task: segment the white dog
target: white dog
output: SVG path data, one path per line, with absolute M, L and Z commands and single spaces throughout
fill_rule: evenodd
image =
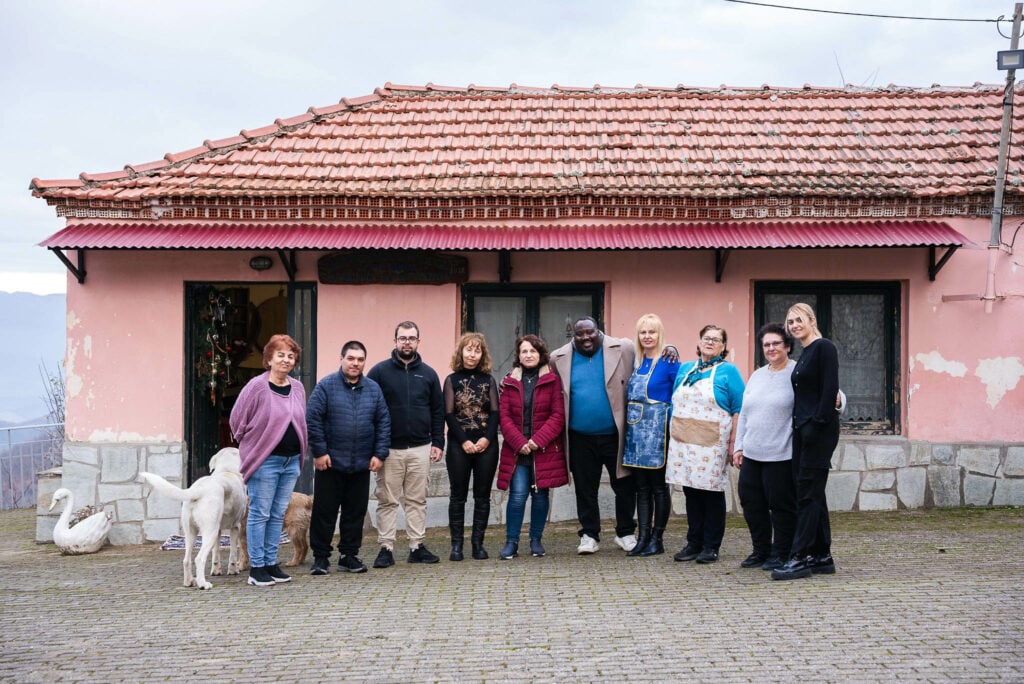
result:
M 220 575 L 220 530 L 229 530 L 230 544 L 227 574 L 239 574 L 238 560 L 241 528 L 247 509 L 247 496 L 240 469 L 240 457 L 238 449 L 229 447 L 219 451 L 209 460 L 211 474 L 198 479 L 190 488 L 182 490 L 156 474 L 141 472 L 138 477 L 163 495 L 182 502 L 181 525 L 185 537 L 184 586 L 196 586 L 201 589 L 211 589 L 213 585 L 207 581 L 204 572 L 207 558 L 213 550 L 212 575 Z M 195 560 L 195 576 L 192 571 L 192 554 L 197 532 L 202 536 L 202 544 Z

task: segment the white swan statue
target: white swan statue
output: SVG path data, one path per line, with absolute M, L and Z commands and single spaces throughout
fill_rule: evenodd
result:
M 77 555 L 95 553 L 106 543 L 108 534 L 112 526 L 112 513 L 100 511 L 80 521 L 73 527 L 69 527 L 69 520 L 72 514 L 74 502 L 72 492 L 65 488 L 60 488 L 54 494 L 49 510 L 53 509 L 60 501 L 66 500 L 64 509 L 53 531 L 53 541 L 63 555 Z

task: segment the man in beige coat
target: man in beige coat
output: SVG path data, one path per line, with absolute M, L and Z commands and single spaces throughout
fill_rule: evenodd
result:
M 606 337 L 592 317 L 582 317 L 573 324 L 573 340 L 550 354 L 550 365 L 560 377 L 566 409 L 569 463 L 574 482 L 578 517 L 580 524 L 578 554 L 592 554 L 599 550 L 601 519 L 598 497 L 602 467 L 607 470 L 615 498 L 616 526 L 616 544 L 628 552 L 636 543 L 634 518 L 636 494 L 632 479 L 621 464 L 625 437 L 626 389 L 634 367 L 635 348 L 631 339 Z

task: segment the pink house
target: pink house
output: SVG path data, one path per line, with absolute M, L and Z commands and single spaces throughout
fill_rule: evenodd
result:
M 454 343 L 462 330 L 484 331 L 505 371 L 515 335 L 533 331 L 558 347 L 573 317 L 593 313 L 612 335 L 631 337 L 637 317 L 652 310 L 663 316 L 671 340 L 688 356 L 702 324 L 714 322 L 728 329 L 732 358 L 746 377 L 757 365 L 752 334 L 798 300 L 815 305 L 825 334 L 837 343 L 849 407 L 829 486 L 830 506 L 840 510 L 1024 503 L 1024 265 L 1016 244 L 1024 218 L 1023 116 L 1015 116 L 1000 230 L 990 244 L 1003 90 L 994 86 L 871 89 L 470 87 L 386 85 L 368 96 L 349 99 L 150 162 L 66 180 L 33 180 L 30 190 L 66 218 L 66 228 L 42 242 L 67 265 L 67 433 L 62 478 L 82 503 L 102 503 L 116 511 L 115 544 L 163 538 L 178 527 L 175 505 L 144 494 L 135 474 L 147 469 L 187 483 L 204 472 L 208 456 L 231 439 L 224 419 L 239 388 L 258 370 L 256 350 L 270 334 L 287 330 L 305 347 L 298 375 L 308 387 L 336 368 L 340 343 L 355 337 L 367 344 L 371 364 L 391 352 L 394 324 L 410 318 L 421 325 L 423 357 L 443 375 Z M 556 496 L 553 517 L 573 518 L 572 495 Z M 447 495 L 442 467 L 433 495 Z M 438 505 L 432 523 L 446 522 Z

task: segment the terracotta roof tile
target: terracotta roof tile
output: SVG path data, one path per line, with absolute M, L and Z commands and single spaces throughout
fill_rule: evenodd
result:
M 505 88 L 387 85 L 372 94 L 351 98 L 227 138 L 115 172 L 82 175 L 80 182 L 33 180 L 32 190 L 53 200 L 90 199 L 137 196 L 141 186 L 149 197 L 180 196 L 190 187 L 226 197 L 297 193 L 309 195 L 373 193 L 451 197 L 475 193 L 561 195 L 583 191 L 602 197 L 624 194 L 688 197 L 729 197 L 813 194 L 906 197 L 991 192 L 1001 113 L 1002 86 L 910 88 L 736 88 L 560 86 L 536 88 L 512 84 Z M 1024 169 L 1019 154 L 1011 157 L 1008 192 L 1018 192 Z M 1014 117 L 1014 136 L 1024 135 L 1024 116 Z

